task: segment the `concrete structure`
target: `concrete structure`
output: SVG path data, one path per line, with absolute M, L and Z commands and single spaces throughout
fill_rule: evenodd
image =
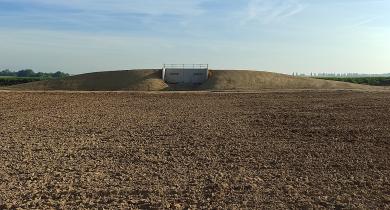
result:
M 204 83 L 208 78 L 208 64 L 164 64 L 162 74 L 162 78 L 166 83 L 170 84 L 187 85 L 198 85 Z

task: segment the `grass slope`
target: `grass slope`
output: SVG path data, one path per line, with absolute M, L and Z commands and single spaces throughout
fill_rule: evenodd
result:
M 13 86 L 12 89 L 31 90 L 61 90 L 84 91 L 118 91 L 123 90 L 146 91 L 153 91 L 162 90 L 168 87 L 161 79 L 161 70 L 125 70 L 121 71 L 113 71 L 90 73 L 78 75 L 56 80 L 43 81 L 19 85 Z
M 283 74 L 259 71 L 237 70 L 214 70 L 210 72 L 210 79 L 200 87 L 201 89 L 218 90 L 251 90 L 274 89 L 361 89 L 365 90 L 374 88 L 365 85 L 361 85 L 342 82 L 299 77 L 295 77 Z
M 125 70 L 121 71 L 115 71 L 91 73 L 68 77 L 63 79 L 42 81 L 12 86 L 11 89 L 22 90 L 60 90 L 83 91 L 117 91 L 121 90 L 142 91 L 176 90 L 176 87 L 169 87 L 165 82 L 161 80 L 161 70 Z M 209 80 L 199 87 L 180 87 L 180 90 L 238 90 L 249 91 L 269 89 L 353 89 L 369 90 L 375 88 L 368 86 L 335 81 L 330 81 L 310 78 L 294 77 L 282 74 L 258 71 L 236 70 L 211 70 Z

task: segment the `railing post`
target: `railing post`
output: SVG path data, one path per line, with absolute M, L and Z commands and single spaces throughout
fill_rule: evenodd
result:
M 172 68 L 185 69 L 189 68 L 198 69 L 202 69 L 206 68 L 207 69 L 209 68 L 209 64 L 163 64 L 163 68 Z

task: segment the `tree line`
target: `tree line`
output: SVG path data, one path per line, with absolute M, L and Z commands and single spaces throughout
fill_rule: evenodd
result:
M 28 77 L 47 78 L 61 78 L 65 77 L 70 76 L 69 74 L 59 71 L 58 71 L 54 73 L 34 72 L 32 69 L 25 69 L 17 71 L 12 71 L 8 69 L 6 69 L 1 71 L 0 72 L 0 76 L 13 77 Z
M 318 79 L 322 79 L 329 80 L 346 82 L 358 84 L 372 85 L 375 86 L 390 86 L 390 77 L 350 77 L 352 78 L 344 77 L 317 77 Z
M 330 78 L 331 77 L 348 78 L 352 78 L 369 77 L 390 77 L 390 73 L 380 74 L 369 74 L 351 73 L 309 73 L 311 74 L 304 73 L 294 72 L 293 71 L 292 76 L 309 77 L 326 77 Z

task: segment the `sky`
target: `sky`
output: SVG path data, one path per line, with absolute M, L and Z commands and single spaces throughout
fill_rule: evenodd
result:
M 212 69 L 245 69 L 271 71 L 290 74 L 294 72 L 307 73 L 345 73 L 349 72 L 364 73 L 390 73 L 390 0 L 0 0 L 0 69 L 19 70 L 29 68 L 38 71 L 52 72 L 60 70 L 73 74 L 110 70 L 148 68 L 160 68 L 165 63 L 208 63 Z

